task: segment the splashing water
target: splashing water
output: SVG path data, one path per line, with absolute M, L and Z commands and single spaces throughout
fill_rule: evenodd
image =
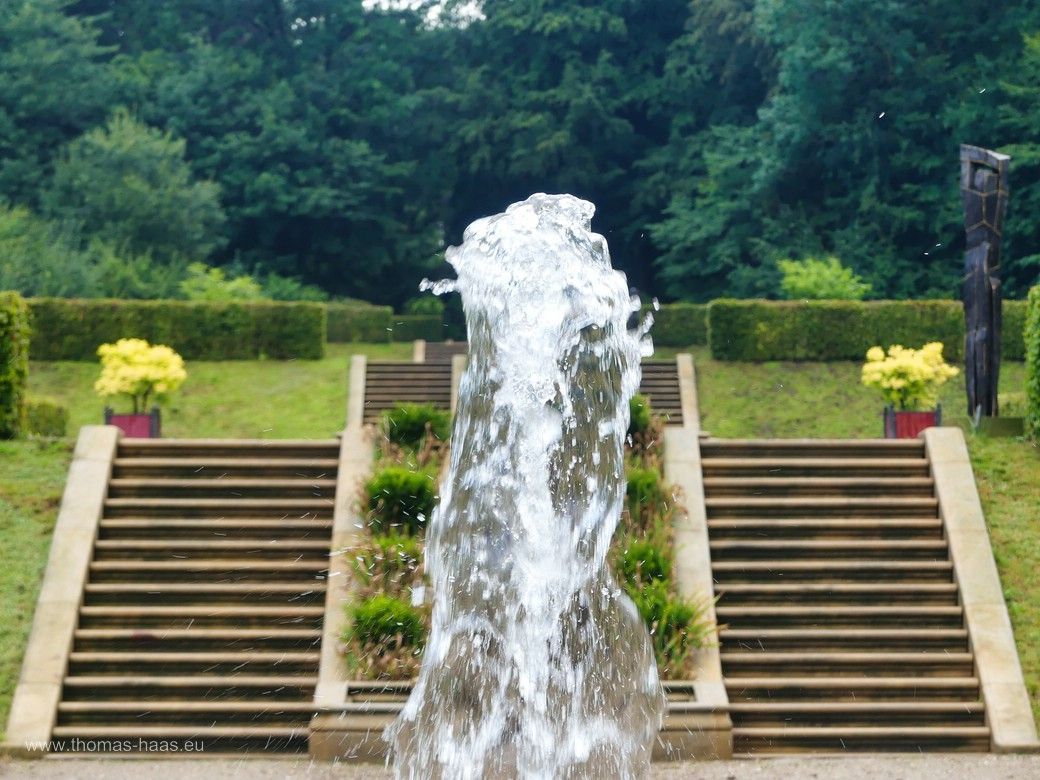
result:
M 417 683 L 400 717 L 388 728 L 398 778 L 596 778 L 641 776 L 648 772 L 652 742 L 661 724 L 665 701 L 646 628 L 631 601 L 619 589 L 607 567 L 607 552 L 624 500 L 624 448 L 631 398 L 640 383 L 640 356 L 649 352 L 648 323 L 632 332 L 625 325 L 639 304 L 629 297 L 624 275 L 612 270 L 605 238 L 589 231 L 594 205 L 571 196 L 537 194 L 467 228 L 462 246 L 447 250 L 458 281 L 433 285 L 436 292 L 461 291 L 468 326 L 469 360 L 460 386 L 449 473 L 428 531 L 427 566 L 434 592 L 432 630 Z

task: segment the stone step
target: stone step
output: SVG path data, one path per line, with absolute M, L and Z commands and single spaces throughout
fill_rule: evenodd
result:
M 126 458 L 115 458 L 113 465 L 113 477 L 121 479 L 134 478 L 159 478 L 176 479 L 261 477 L 279 479 L 306 479 L 335 478 L 338 467 L 338 457 L 326 458 L 219 457 L 215 458 L 205 457 L 190 458 L 178 457 L 148 457 Z
M 319 564 L 314 561 L 290 561 L 236 558 L 230 559 L 134 561 L 121 560 L 93 561 L 90 565 L 90 582 L 95 583 L 130 582 L 161 583 L 212 583 L 255 582 L 324 581 L 327 569 L 327 558 L 325 564 Z
M 704 457 L 701 462 L 704 477 L 872 477 L 929 477 L 930 470 L 927 458 L 859 458 L 855 457 L 839 458 L 777 457 L 773 458 L 755 457 Z
M 708 523 L 711 540 L 743 538 L 762 538 L 766 539 L 797 538 L 893 539 L 912 538 L 943 539 L 942 522 L 939 518 L 843 518 L 826 519 L 812 518 L 731 518 L 713 519 Z
M 963 628 L 750 628 L 745 629 L 724 629 L 719 632 L 720 642 L 723 652 L 730 654 L 741 652 L 759 653 L 806 651 L 811 652 L 914 652 L 968 652 L 968 631 Z
M 105 519 L 100 522 L 99 539 L 209 539 L 218 540 L 238 538 L 287 539 L 331 539 L 332 518 L 291 519 L 275 518 L 238 518 L 232 519 L 208 517 L 186 518 L 161 518 L 126 517 L 115 519 Z
M 838 628 L 872 627 L 877 628 L 896 628 L 905 626 L 959 628 L 963 626 L 963 612 L 960 606 L 921 606 L 917 605 L 825 606 L 816 605 L 796 606 L 774 604 L 755 606 L 732 606 L 721 601 L 716 610 L 718 620 L 730 628 L 772 627 L 781 628 Z
M 766 477 L 708 477 L 703 480 L 705 495 L 710 499 L 721 497 L 773 498 L 822 497 L 872 497 L 883 496 L 887 499 L 899 497 L 932 497 L 934 493 L 934 484 L 931 477 Z
M 233 651 L 187 652 L 93 651 L 89 652 L 75 650 L 70 654 L 69 676 L 111 674 L 126 674 L 139 673 L 145 676 L 155 676 L 160 673 L 175 676 L 221 675 L 240 674 L 252 675 L 263 674 L 282 676 L 314 675 L 318 671 L 319 651 Z
M 973 654 L 966 652 L 891 652 L 887 651 L 865 652 L 734 652 L 724 649 L 721 654 L 724 675 L 728 679 L 738 676 L 757 676 L 796 677 L 810 676 L 827 677 L 891 677 L 894 670 L 907 674 L 935 677 L 970 677 L 974 675 Z
M 867 726 L 946 726 L 985 725 L 984 705 L 979 701 L 896 701 L 790 702 L 742 702 L 730 702 L 730 715 L 740 728 L 786 726 L 786 728 L 840 726 L 846 727 Z
M 225 727 L 238 725 L 259 726 L 307 727 L 315 712 L 314 702 L 300 701 L 136 701 L 63 701 L 58 704 L 58 723 L 60 727 L 98 725 L 107 729 L 120 727 L 161 726 L 178 727 L 188 725 L 207 727 L 216 722 Z
M 93 582 L 86 585 L 84 599 L 85 605 L 98 605 L 115 604 L 130 607 L 135 605 L 152 607 L 163 604 L 192 605 L 241 605 L 270 604 L 295 606 L 324 605 L 326 586 L 323 580 L 292 582 L 233 583 L 225 582 Z
M 247 627 L 321 629 L 325 609 L 321 606 L 297 606 L 293 605 L 269 606 L 255 604 L 244 606 L 204 605 L 182 606 L 84 606 L 80 608 L 79 628 L 122 628 L 127 626 L 152 629 L 222 628 Z
M 240 674 L 181 676 L 160 674 L 152 676 L 106 675 L 87 675 L 67 678 L 64 683 L 63 696 L 64 701 L 107 701 L 116 700 L 171 701 L 180 702 L 191 699 L 229 701 L 256 699 L 267 701 L 296 700 L 307 703 L 311 701 L 317 681 L 317 675 L 284 676 L 272 675 L 244 675 Z
M 779 582 L 789 583 L 813 581 L 842 582 L 866 581 L 875 582 L 881 581 L 904 584 L 915 582 L 952 582 L 952 564 L 947 560 L 891 560 L 876 559 L 868 561 L 858 560 L 747 560 L 714 562 L 712 568 L 714 576 L 722 591 L 732 582 Z
M 746 583 L 727 583 L 716 588 L 716 593 L 721 594 L 720 605 L 781 605 L 788 604 L 811 605 L 874 605 L 880 603 L 888 605 L 902 604 L 925 605 L 958 605 L 957 585 L 951 581 L 935 583 L 858 582 Z
M 875 701 L 961 701 L 977 702 L 980 697 L 979 679 L 975 677 L 794 677 L 777 676 L 746 677 L 737 676 L 724 678 L 730 702 L 765 701 L 777 703 L 800 701 L 850 701 L 854 702 Z
M 229 477 L 225 478 L 194 478 L 176 479 L 154 478 L 118 478 L 109 480 L 109 499 L 132 498 L 155 498 L 167 500 L 190 498 L 223 499 L 248 499 L 275 498 L 280 500 L 299 499 L 334 499 L 336 479 L 286 479 Z
M 235 517 L 293 519 L 332 518 L 333 498 L 298 498 L 294 499 L 260 498 L 124 498 L 106 498 L 104 505 L 104 519 L 149 517 L 156 518 L 191 518 L 212 517 L 231 518 Z
M 708 439 L 701 442 L 701 458 L 789 458 L 838 459 L 852 458 L 889 459 L 913 459 L 920 460 L 925 457 L 924 443 L 920 440 L 874 439 L 853 440 L 849 439 Z
M 143 654 L 154 652 L 162 653 L 181 652 L 245 652 L 306 651 L 320 646 L 322 631 L 306 628 L 194 628 L 186 629 L 152 628 L 135 626 L 127 628 L 91 628 L 77 629 L 74 633 L 74 652 L 121 652 L 132 651 Z
M 771 560 L 785 561 L 837 559 L 867 562 L 875 559 L 890 560 L 922 559 L 931 561 L 948 559 L 948 548 L 945 539 L 923 540 L 805 539 L 729 539 L 710 542 L 712 560 L 717 562 L 746 560 L 750 561 Z
M 859 497 L 808 497 L 786 498 L 742 497 L 709 497 L 704 500 L 709 520 L 724 518 L 772 518 L 776 517 L 797 518 L 888 517 L 937 517 L 938 503 L 934 497 L 908 497 L 863 496 Z
M 148 540 L 141 539 L 99 540 L 95 542 L 95 561 L 123 560 L 146 561 L 179 559 L 188 560 L 239 558 L 252 560 L 259 559 L 290 559 L 294 560 L 313 559 L 319 567 L 326 562 L 329 552 L 329 540 L 314 539 L 255 538 L 251 539 L 229 539 L 184 540 L 180 539 Z
M 938 752 L 988 752 L 990 744 L 990 734 L 987 726 L 911 726 L 901 725 L 892 727 L 875 726 L 871 727 L 733 727 L 734 753 L 756 755 L 786 752 L 888 752 L 899 751 L 916 753 L 921 751 Z
M 340 446 L 337 439 L 319 440 L 267 439 L 138 439 L 122 438 L 119 443 L 117 459 L 142 458 L 218 458 L 325 459 L 338 459 Z

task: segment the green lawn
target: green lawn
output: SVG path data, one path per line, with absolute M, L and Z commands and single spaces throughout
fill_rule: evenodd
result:
M 330 437 L 344 422 L 349 355 L 358 351 L 374 359 L 410 359 L 411 345 L 332 345 L 323 361 L 188 363 L 189 379 L 163 421 L 168 436 L 247 437 Z M 880 433 L 880 402 L 860 384 L 858 363 L 727 363 L 712 361 L 703 348 L 694 348 L 703 425 L 715 435 L 730 437 L 874 437 Z M 68 444 L 43 445 L 31 442 L 0 442 L 0 528 L 5 533 L 0 560 L 0 626 L 0 729 L 4 726 L 38 589 L 70 453 Z M 1040 691 L 1040 580 L 1033 574 L 1040 569 L 1040 450 L 1024 441 L 989 439 L 968 434 L 969 445 L 1025 672 L 1038 716 L 1037 698 Z M 31 392 L 60 399 L 71 407 L 70 434 L 84 424 L 100 422 L 102 405 L 91 389 L 98 370 L 94 363 L 33 363 L 30 378 Z M 967 428 L 962 379 L 949 383 L 942 397 L 948 421 Z M 1002 384 L 1005 391 L 1022 390 L 1023 366 L 1011 363 L 1004 366 Z M 657 359 L 671 358 L 679 349 L 658 350 Z

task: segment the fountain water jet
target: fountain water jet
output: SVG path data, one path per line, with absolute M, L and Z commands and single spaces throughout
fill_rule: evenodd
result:
M 641 356 L 651 349 L 644 327 L 630 332 L 625 324 L 639 303 L 630 299 L 624 275 L 611 269 L 606 240 L 589 230 L 594 205 L 571 196 L 537 194 L 493 217 L 477 220 L 466 231 L 462 245 L 447 251 L 459 279 L 434 285 L 435 292 L 460 291 L 467 318 L 470 357 L 460 385 L 449 473 L 427 533 L 427 569 L 434 591 L 432 630 L 418 680 L 402 714 L 388 729 L 398 778 L 594 778 L 643 776 L 648 770 L 652 742 L 661 724 L 665 701 L 647 631 L 634 606 L 609 574 L 606 557 L 625 497 L 624 448 L 631 397 L 639 386 Z

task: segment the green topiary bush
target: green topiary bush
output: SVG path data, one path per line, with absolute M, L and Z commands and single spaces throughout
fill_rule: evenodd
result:
M 392 595 L 403 594 L 418 580 L 423 556 L 422 545 L 417 537 L 392 533 L 372 537 L 368 543 L 352 551 L 352 562 L 356 578 L 365 590 L 379 590 Z
M 1028 311 L 1025 319 L 1024 336 L 1026 367 L 1026 410 L 1026 429 L 1034 439 L 1040 441 L 1040 285 L 1031 288 L 1028 298 Z
M 24 299 L 15 292 L 0 292 L 0 439 L 16 438 L 24 431 L 26 410 L 25 400 L 29 361 L 30 335 L 30 311 Z
M 630 400 L 629 406 L 630 410 L 630 419 L 627 434 L 632 435 L 643 433 L 651 428 L 652 418 L 652 411 L 649 399 L 644 394 L 636 393 Z
M 95 360 L 98 345 L 129 337 L 142 338 L 151 342 L 169 345 L 187 360 L 254 360 L 260 357 L 276 359 L 321 359 L 324 355 L 326 336 L 326 317 L 324 304 L 305 302 L 202 302 L 180 301 L 36 298 L 30 301 L 33 318 L 32 353 L 35 360 Z
M 384 343 L 391 341 L 391 319 L 394 314 L 390 306 L 375 306 L 360 302 L 331 302 L 326 305 L 328 324 L 328 341 L 336 343 L 347 342 L 361 342 Z
M 389 441 L 402 447 L 415 448 L 420 446 L 427 434 L 427 426 L 432 435 L 441 441 L 448 441 L 451 433 L 451 416 L 449 411 L 438 408 L 430 404 L 404 403 L 384 412 L 382 422 L 382 432 Z
M 431 475 L 398 466 L 389 466 L 374 474 L 365 485 L 365 496 L 369 517 L 369 525 L 374 535 L 384 535 L 395 532 L 416 535 L 423 529 L 431 516 L 437 500 L 435 480 Z
M 69 414 L 68 408 L 57 401 L 51 399 L 37 398 L 30 398 L 26 404 L 26 418 L 24 433 L 31 436 L 44 437 L 62 437 L 66 436 Z
M 654 520 L 660 516 L 668 505 L 668 496 L 658 471 L 652 468 L 630 468 L 627 475 L 626 496 L 626 506 L 631 517 L 638 527 L 646 529 L 652 525 Z
M 426 633 L 422 613 L 409 603 L 391 596 L 377 595 L 349 607 L 349 616 L 351 620 L 350 637 L 362 645 L 377 645 L 386 649 L 394 649 L 402 647 L 413 647 L 420 648 L 425 644 Z
M 640 587 L 657 580 L 667 580 L 671 577 L 672 565 L 669 553 L 649 540 L 635 538 L 629 540 L 619 555 L 617 565 L 618 573 L 627 585 Z

